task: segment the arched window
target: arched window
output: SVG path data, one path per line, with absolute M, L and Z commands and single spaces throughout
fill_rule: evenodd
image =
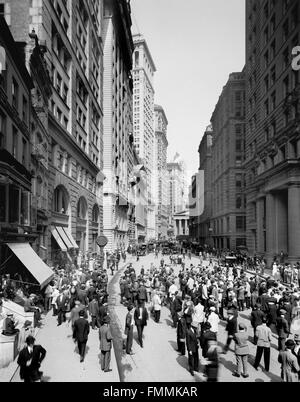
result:
M 92 212 L 92 222 L 97 222 L 98 224 L 99 220 L 99 209 L 98 205 L 94 205 Z
M 66 214 L 68 213 L 69 205 L 69 196 L 67 191 L 65 187 L 61 185 L 60 185 L 55 189 L 54 193 L 53 204 L 53 208 L 55 212 Z
M 87 210 L 87 203 L 84 197 L 81 197 L 78 202 L 77 207 L 77 216 L 78 218 L 86 220 Z

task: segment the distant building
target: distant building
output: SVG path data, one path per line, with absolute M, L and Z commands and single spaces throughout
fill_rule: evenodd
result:
M 295 262 L 300 260 L 300 162 L 300 72 L 292 69 L 292 49 L 300 44 L 300 0 L 266 1 L 251 0 L 246 2 L 246 80 L 247 84 L 246 97 L 246 164 L 247 212 L 247 243 L 250 253 L 265 257 L 270 265 L 276 255 L 282 254 L 286 255 L 286 261 Z
M 154 183 L 156 187 L 154 194 L 155 198 L 156 214 L 156 236 L 159 238 L 166 238 L 167 236 L 168 225 L 167 184 L 167 147 L 168 149 L 167 131 L 168 121 L 163 108 L 156 104 L 154 108 L 155 112 L 155 156 Z
M 168 179 L 168 185 L 167 183 L 168 191 L 168 196 L 167 200 L 168 210 L 168 236 L 174 236 L 176 231 L 175 228 L 174 214 L 186 210 L 187 204 L 185 197 L 185 191 L 186 193 L 185 185 L 184 172 L 182 168 L 182 164 L 178 161 L 167 163 Z
M 245 175 L 243 166 L 245 154 L 245 73 L 231 73 L 229 79 L 222 92 L 211 118 L 213 133 L 211 168 L 212 211 L 210 224 L 214 247 L 221 249 L 235 249 L 241 246 L 246 246 L 246 203 L 244 191 L 245 189 Z
M 155 168 L 154 163 L 155 143 L 154 120 L 154 75 L 156 68 L 146 41 L 141 34 L 133 35 L 134 46 L 133 67 L 134 93 L 133 91 L 133 124 L 134 142 L 139 157 L 144 165 L 147 172 L 147 220 L 146 224 L 147 238 L 155 238 L 155 206 L 154 202 L 156 189 L 154 182 L 153 172 Z
M 204 189 L 204 170 L 199 170 L 196 174 L 192 176 L 190 189 L 189 196 L 189 235 L 191 241 L 200 242 L 200 218 L 204 212 L 204 203 L 205 199 L 204 194 L 205 194 Z

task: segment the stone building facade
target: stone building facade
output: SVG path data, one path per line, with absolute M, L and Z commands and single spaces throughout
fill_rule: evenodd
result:
M 275 255 L 284 254 L 286 261 L 294 262 L 300 259 L 300 245 L 299 241 L 300 229 L 300 167 L 299 163 L 300 149 L 300 138 L 299 134 L 300 120 L 300 72 L 292 69 L 292 49 L 300 44 L 300 4 L 298 0 L 284 1 L 261 1 L 251 0 L 246 3 L 246 80 L 247 84 L 246 95 L 246 165 L 247 203 L 247 243 L 250 253 L 265 257 L 270 265 Z
M 212 116 L 211 120 L 213 132 L 211 171 L 212 206 L 211 223 L 212 235 L 214 247 L 222 249 L 237 249 L 235 247 L 246 246 L 246 202 L 244 192 L 245 188 L 244 171 L 243 165 L 244 161 L 245 127 L 245 73 L 231 73 L 229 79 L 222 92 Z

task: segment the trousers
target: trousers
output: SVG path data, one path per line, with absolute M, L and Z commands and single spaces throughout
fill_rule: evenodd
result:
M 110 370 L 109 369 L 111 357 L 111 351 L 102 351 L 101 349 L 100 362 L 101 366 L 101 370 L 106 371 Z

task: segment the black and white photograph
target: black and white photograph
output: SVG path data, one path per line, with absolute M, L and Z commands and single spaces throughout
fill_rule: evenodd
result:
M 77 383 L 97 398 L 200 398 L 202 383 L 271 383 L 300 382 L 300 0 L 0 0 L 0 383 Z

